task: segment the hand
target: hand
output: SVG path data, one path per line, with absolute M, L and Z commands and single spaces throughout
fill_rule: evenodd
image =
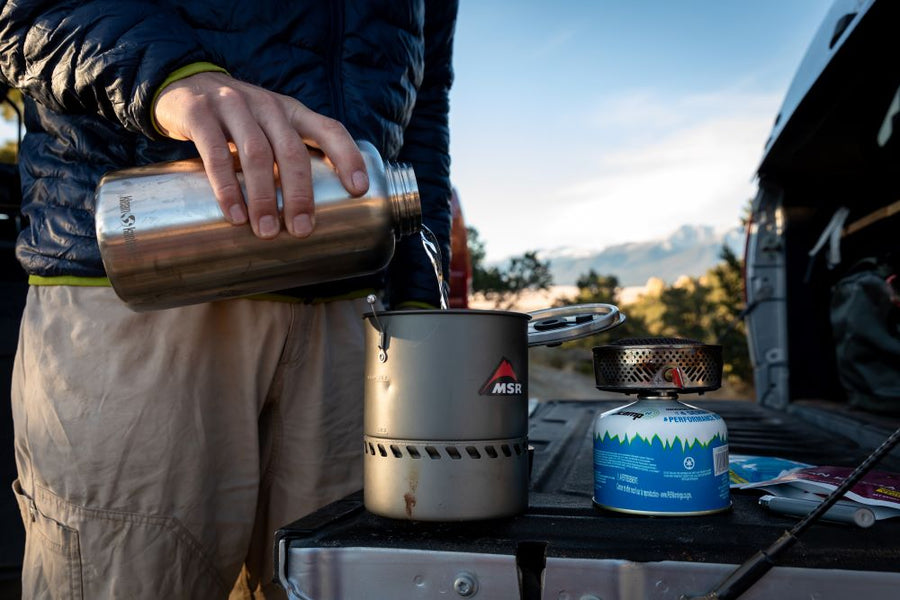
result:
M 243 224 L 249 218 L 254 234 L 261 238 L 273 238 L 279 233 L 280 225 L 276 196 L 276 173 L 280 181 L 283 200 L 283 218 L 287 231 L 297 237 L 308 237 L 314 226 L 314 203 L 309 153 L 306 145 L 321 149 L 334 165 L 345 188 L 353 195 L 362 195 L 368 190 L 368 179 L 363 159 L 354 141 L 341 123 L 312 111 L 296 100 L 238 80 L 219 72 L 203 72 L 169 84 L 158 96 L 154 109 L 154 116 L 161 131 L 170 138 L 192 141 L 197 148 L 223 214 L 234 224 Z M 244 176 L 248 196 L 245 203 L 236 175 L 232 147 L 236 150 Z

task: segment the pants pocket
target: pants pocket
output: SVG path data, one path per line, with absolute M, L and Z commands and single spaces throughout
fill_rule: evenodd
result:
M 82 572 L 78 531 L 51 518 L 38 510 L 33 498 L 26 495 L 21 488 L 20 482 L 16 479 L 13 483 L 13 490 L 21 513 L 26 534 L 25 554 L 23 558 L 22 587 L 23 593 L 35 598 L 72 599 L 83 599 Z
M 20 507 L 26 520 L 26 556 L 23 568 L 23 598 L 126 598 L 133 600 L 167 598 L 226 598 L 237 571 L 228 580 L 218 571 L 206 550 L 175 517 L 84 507 L 73 504 L 40 486 L 36 486 L 31 499 L 19 489 Z M 40 554 L 35 549 L 29 555 L 28 546 L 42 547 Z

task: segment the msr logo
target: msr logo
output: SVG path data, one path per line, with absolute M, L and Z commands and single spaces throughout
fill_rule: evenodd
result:
M 519 381 L 517 376 L 510 361 L 504 357 L 484 384 L 479 392 L 480 395 L 499 396 L 523 395 L 524 391 L 524 385 Z

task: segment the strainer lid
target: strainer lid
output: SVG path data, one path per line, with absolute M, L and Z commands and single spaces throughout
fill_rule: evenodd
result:
M 538 310 L 528 313 L 531 318 L 528 323 L 528 346 L 554 346 L 569 341 L 600 333 L 615 328 L 624 322 L 626 318 L 613 304 L 589 303 Z

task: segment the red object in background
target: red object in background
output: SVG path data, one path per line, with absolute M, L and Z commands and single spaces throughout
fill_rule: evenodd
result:
M 471 262 L 468 247 L 466 225 L 456 189 L 454 187 L 451 199 L 451 212 L 452 216 L 451 235 L 451 254 L 450 271 L 448 281 L 450 287 L 449 308 L 468 308 L 468 300 L 471 289 L 472 271 Z

